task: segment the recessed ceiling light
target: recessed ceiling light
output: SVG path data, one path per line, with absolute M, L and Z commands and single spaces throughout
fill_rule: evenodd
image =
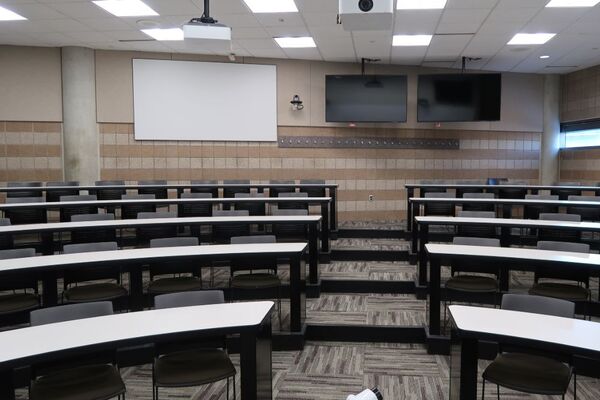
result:
M 393 41 L 392 46 L 427 46 L 431 43 L 432 35 L 393 35 Z
M 312 37 L 279 37 L 274 39 L 281 48 L 312 48 L 317 47 Z
M 555 33 L 538 33 L 532 34 L 518 33 L 506 44 L 511 45 L 537 45 L 546 43 L 556 35 Z
M 97 0 L 92 2 L 115 16 L 122 17 L 145 16 L 155 16 L 159 14 L 140 0 Z
M 552 0 L 545 6 L 551 8 L 565 8 L 586 7 L 593 7 L 600 2 L 600 0 Z
M 146 34 L 159 41 L 184 41 L 184 33 L 182 29 L 178 28 L 174 28 L 164 29 L 155 28 L 153 29 L 142 29 L 141 31 Z
M 298 9 L 294 1 L 295 0 L 243 0 L 253 13 L 277 13 L 294 12 L 298 12 Z
M 543 55 L 538 58 L 543 59 L 547 59 L 551 57 L 548 55 Z
M 0 21 L 5 21 L 22 20 L 26 20 L 28 19 L 16 13 L 1 6 L 0 7 Z
M 407 10 L 430 9 L 442 9 L 445 7 L 447 0 L 398 0 L 397 5 L 397 10 Z

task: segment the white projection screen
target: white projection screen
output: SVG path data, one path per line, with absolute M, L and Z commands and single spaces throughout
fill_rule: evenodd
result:
M 135 140 L 271 141 L 277 141 L 277 106 L 276 65 L 266 65 L 160 60 L 133 59 L 133 66 Z

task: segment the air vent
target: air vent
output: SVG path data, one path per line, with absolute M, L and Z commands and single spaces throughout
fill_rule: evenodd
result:
M 154 39 L 120 39 L 122 40 L 117 40 L 122 43 L 139 42 L 148 42 L 157 41 Z

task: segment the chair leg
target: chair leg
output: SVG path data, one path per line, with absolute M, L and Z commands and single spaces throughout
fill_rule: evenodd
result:
M 485 398 L 485 378 L 483 378 L 482 383 L 482 394 L 481 399 L 484 400 Z
M 500 387 L 501 386 L 497 385 L 497 400 L 500 400 Z
M 227 400 L 229 400 L 229 378 L 226 379 L 227 385 L 226 383 L 227 389 L 226 388 L 227 397 L 226 395 Z
M 279 329 L 282 330 L 282 304 L 281 285 L 278 289 L 278 315 Z
M 234 373 L 233 380 L 233 399 L 236 400 L 236 384 L 235 380 L 236 376 Z
M 576 373 L 573 374 L 574 382 L 574 388 L 573 386 L 574 397 L 573 395 L 574 400 L 578 399 L 577 398 L 577 377 Z

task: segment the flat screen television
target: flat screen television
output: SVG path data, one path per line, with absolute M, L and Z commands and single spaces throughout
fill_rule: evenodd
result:
M 407 116 L 407 77 L 403 75 L 327 75 L 326 80 L 326 122 L 406 122 Z
M 434 75 L 418 75 L 418 114 L 417 118 L 419 122 L 452 122 L 475 121 L 495 121 L 500 120 L 501 104 L 501 74 L 438 74 Z

